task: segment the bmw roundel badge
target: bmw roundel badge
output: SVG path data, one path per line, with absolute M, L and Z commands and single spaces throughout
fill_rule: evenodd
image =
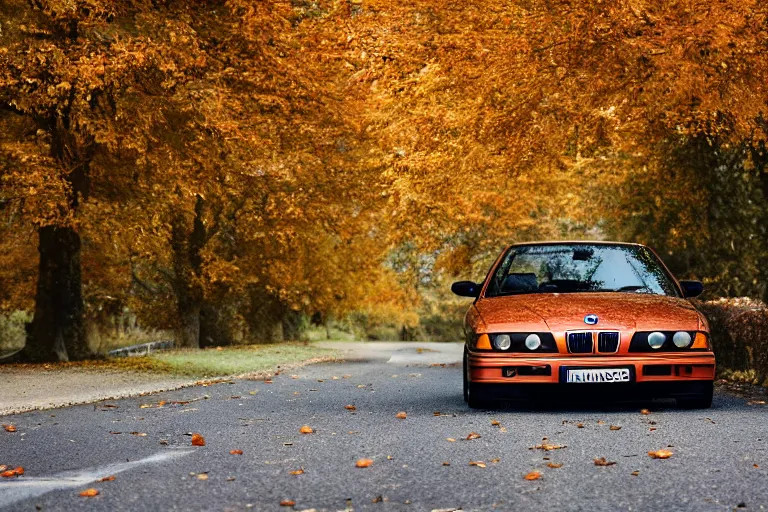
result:
M 590 314 L 584 317 L 584 322 L 589 325 L 596 325 L 598 322 L 598 316 L 594 314 Z

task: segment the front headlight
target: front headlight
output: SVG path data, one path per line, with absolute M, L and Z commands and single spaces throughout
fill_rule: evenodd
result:
M 538 349 L 541 345 L 541 341 L 540 337 L 536 334 L 531 334 L 526 337 L 525 341 L 525 345 L 529 350 L 534 351 Z
M 690 345 L 692 340 L 691 336 L 688 332 L 682 331 L 677 331 L 673 336 L 673 342 L 676 347 L 681 348 L 685 348 Z
M 653 332 L 648 335 L 648 343 L 650 347 L 654 349 L 658 349 L 662 347 L 666 341 L 666 335 L 660 332 Z
M 493 339 L 493 344 L 496 349 L 504 351 L 508 350 L 511 346 L 511 337 L 506 334 L 496 335 Z

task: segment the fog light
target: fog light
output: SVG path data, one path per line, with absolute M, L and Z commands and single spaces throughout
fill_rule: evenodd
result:
M 663 333 L 659 332 L 653 332 L 648 335 L 648 343 L 650 347 L 654 349 L 658 349 L 662 347 L 666 341 L 666 337 Z
M 529 350 L 534 351 L 538 349 L 541 345 L 540 337 L 536 334 L 531 334 L 526 337 L 525 345 Z
M 691 343 L 692 339 L 689 333 L 682 331 L 678 331 L 673 336 L 673 342 L 676 347 L 680 348 L 684 348 L 688 347 Z
M 495 348 L 499 350 L 508 350 L 511 346 L 511 340 L 510 336 L 505 334 L 501 334 L 494 337 L 493 342 Z

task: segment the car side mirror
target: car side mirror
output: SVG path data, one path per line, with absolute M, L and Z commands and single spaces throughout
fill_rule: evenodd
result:
M 480 292 L 480 285 L 471 281 L 461 281 L 451 284 L 451 291 L 455 294 L 460 296 L 467 297 L 477 298 Z
M 700 281 L 690 280 L 683 280 L 679 282 L 686 298 L 691 298 L 699 296 L 704 290 L 704 286 Z

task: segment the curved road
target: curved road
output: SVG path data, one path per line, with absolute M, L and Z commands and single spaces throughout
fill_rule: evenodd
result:
M 0 423 L 16 425 L 17 433 L 0 432 L 0 464 L 25 467 L 24 477 L 0 480 L 0 510 L 224 510 L 398 510 L 590 510 L 765 510 L 768 506 L 768 407 L 718 391 L 712 410 L 680 411 L 669 402 L 593 405 L 563 404 L 525 404 L 493 411 L 468 410 L 461 397 L 460 344 L 355 344 L 345 363 L 306 366 L 292 375 L 280 374 L 270 382 L 242 380 L 122 400 L 0 417 Z M 673 452 L 668 460 L 651 459 L 646 452 L 663 449 Z M 191 446 L 191 432 L 203 434 L 206 446 Z M 101 494 L 91 498 L 78 496 L 86 488 L 97 488 Z M 361 457 L 374 461 L 369 468 L 354 467 Z M 540 471 L 540 479 L 526 481 L 525 474 Z M 312 435 L 298 432 L 304 424 L 313 428 Z M 597 466 L 593 460 L 603 458 L 611 465 Z M 284 500 L 296 502 L 292 507 L 279 505 Z M 405 420 L 395 417 L 399 411 L 407 412 Z M 112 475 L 113 481 L 96 482 Z

